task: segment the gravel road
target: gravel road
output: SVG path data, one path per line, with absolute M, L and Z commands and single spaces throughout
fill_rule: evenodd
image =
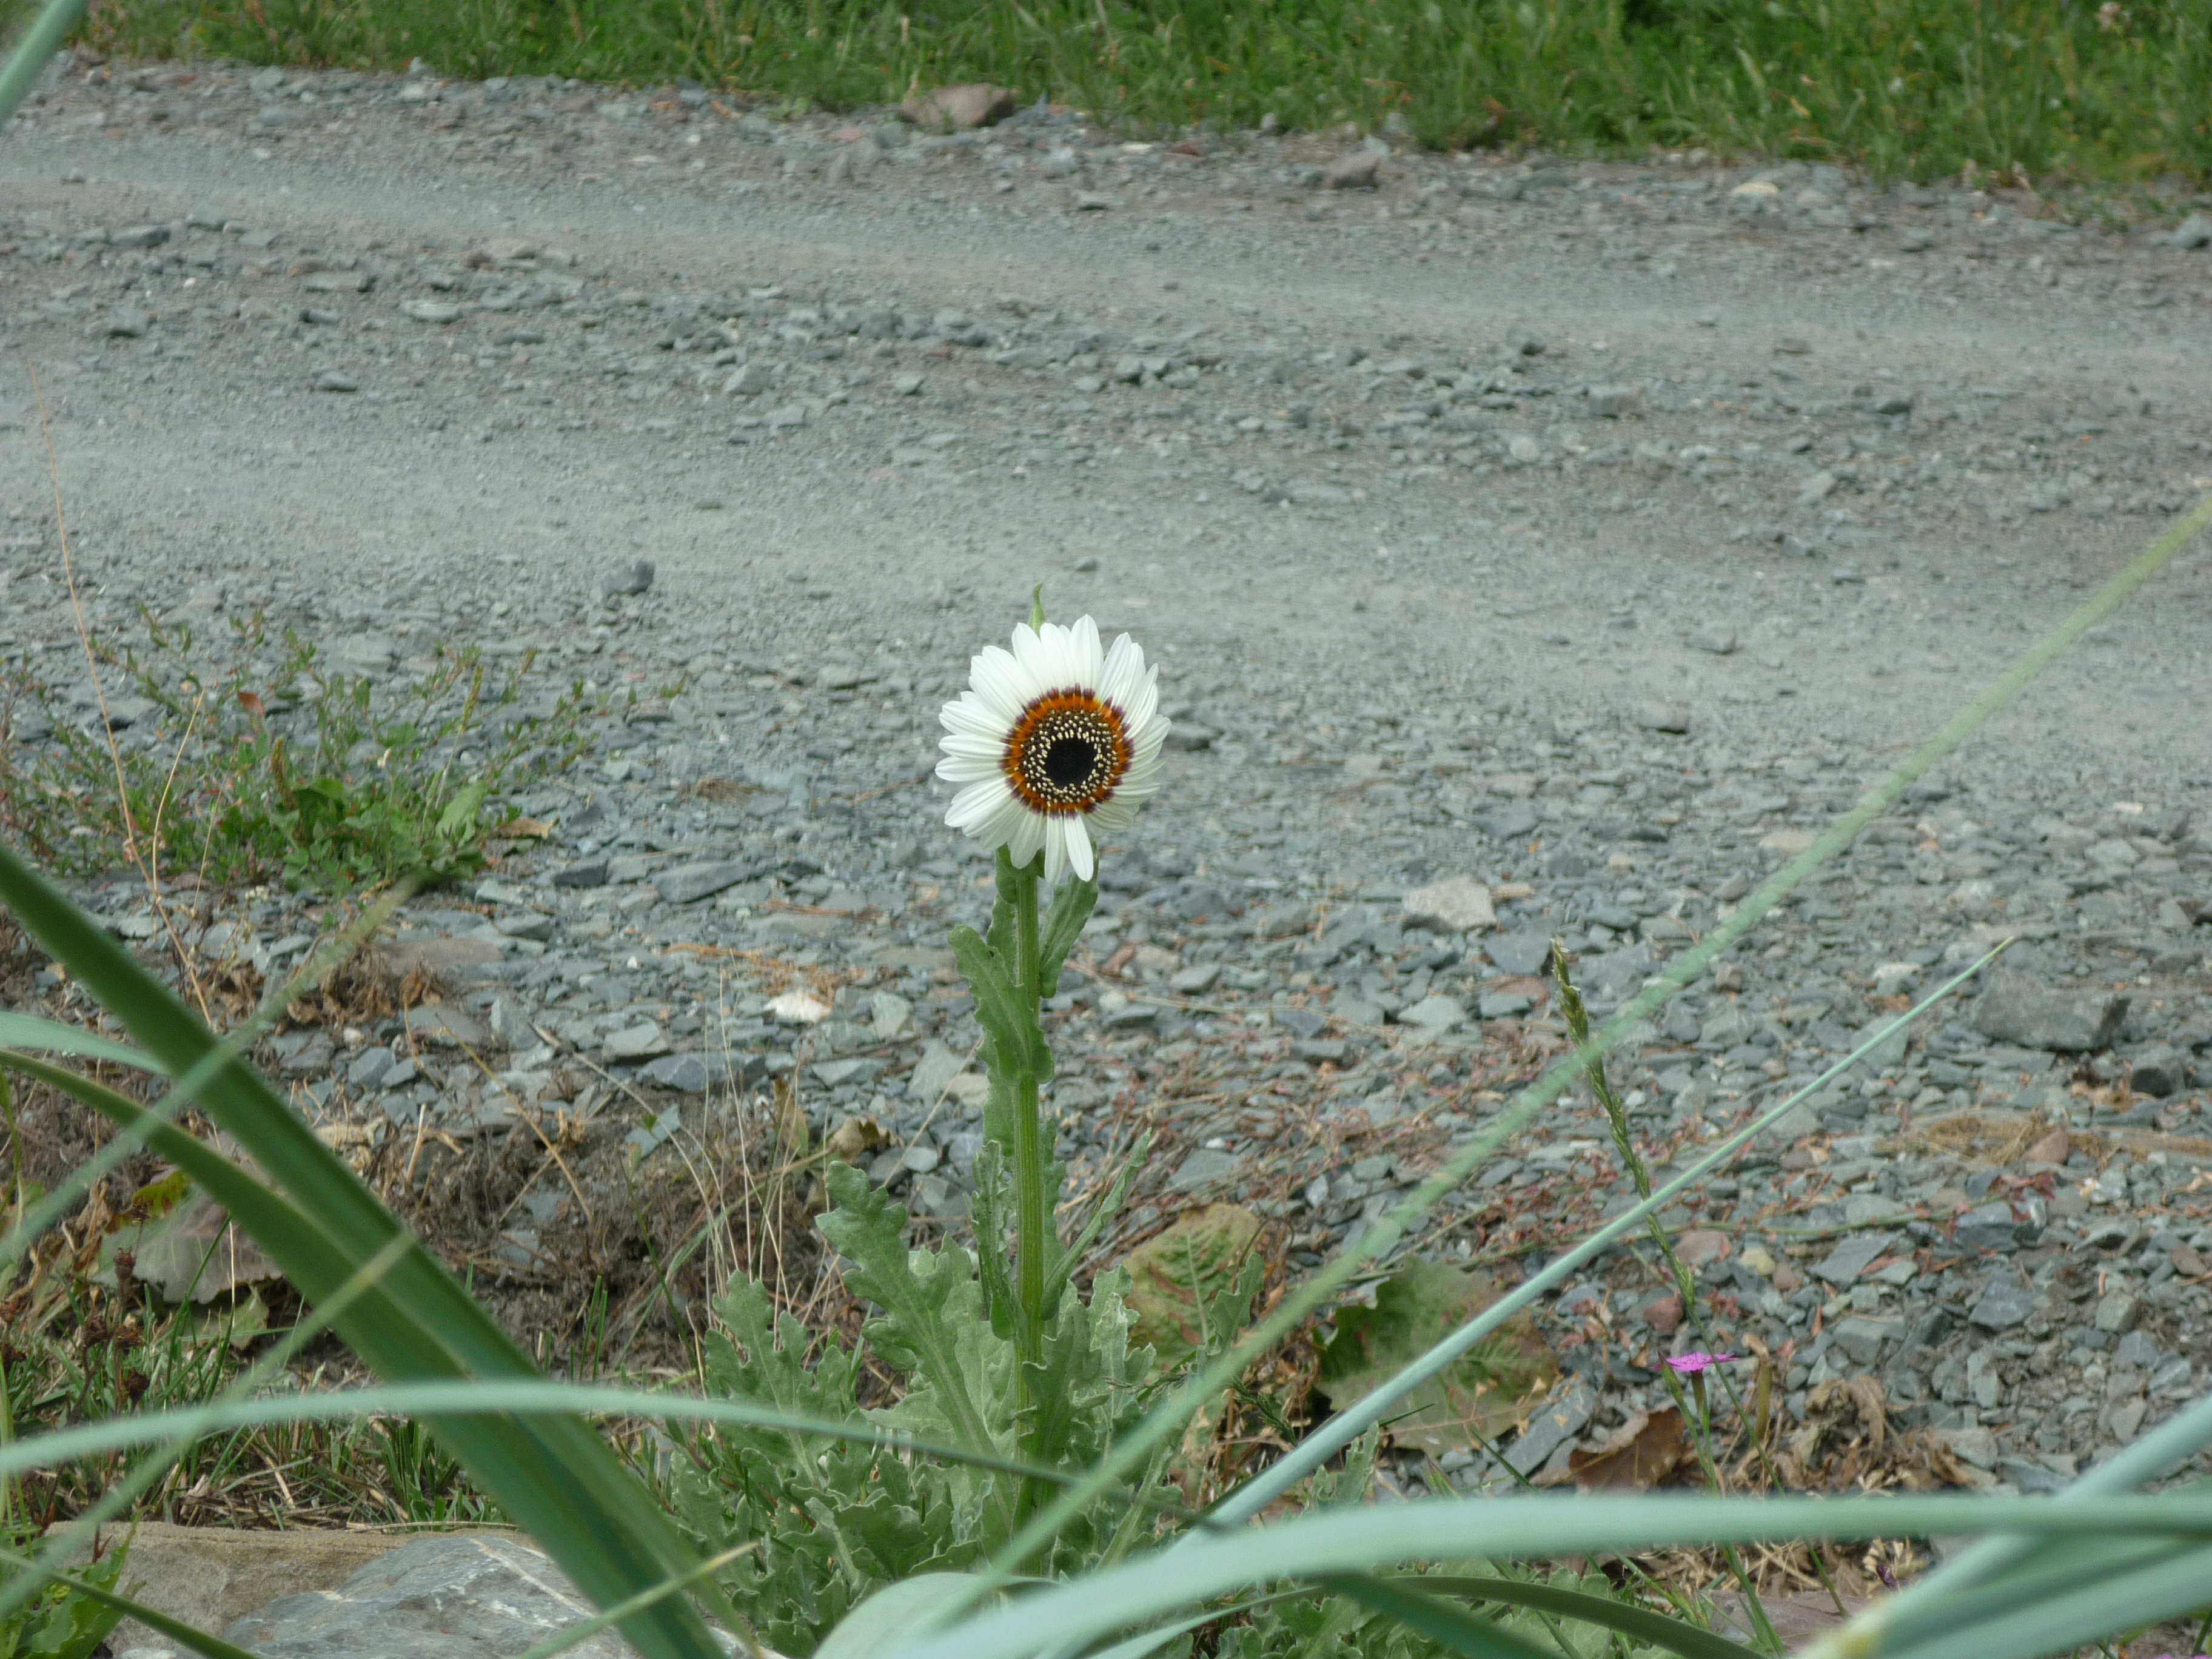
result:
M 362 1033 L 290 1033 L 276 1059 L 319 1114 L 498 1131 L 524 1102 L 605 1098 L 570 1059 L 653 1101 L 694 1098 L 714 1065 L 802 1073 L 820 1127 L 871 1113 L 890 1137 L 879 1169 L 925 1211 L 956 1214 L 974 1133 L 939 1107 L 973 1028 L 939 954 L 980 869 L 936 823 L 933 707 L 1042 580 L 1050 610 L 1134 630 L 1164 664 L 1176 774 L 1107 874 L 1108 902 L 1062 1007 L 1064 1141 L 1081 1171 L 1141 1106 L 1170 1149 L 1138 1216 L 1232 1188 L 1280 1222 L 1292 1267 L 1320 1261 L 1559 1043 L 1536 953 L 1563 933 L 1607 1007 L 2212 485 L 2212 226 L 2068 221 L 2022 193 L 1874 187 L 1828 168 L 1440 157 L 1256 135 L 1142 145 L 1052 110 L 943 137 L 867 117 L 777 120 L 688 92 L 77 64 L 28 106 L 0 149 L 0 641 L 68 688 L 76 666 L 29 365 L 43 383 L 77 564 L 103 627 L 270 611 L 355 671 L 393 678 L 446 639 L 647 692 L 688 673 L 527 807 L 558 823 L 554 843 L 415 912 L 450 963 L 448 1013 Z M 1782 1354 L 1791 1411 L 1819 1419 L 1823 1383 L 1875 1374 L 1905 1425 L 1945 1436 L 1954 1478 L 2040 1488 L 2154 1422 L 2211 1361 L 2197 1110 L 2212 1069 L 2199 901 L 2209 903 L 2207 574 L 2196 552 L 2096 632 L 1632 1051 L 1620 1074 L 1659 1162 L 1771 1100 L 1982 941 L 2019 933 L 2016 975 L 1800 1115 L 1765 1153 L 1683 1212 L 1724 1334 Z M 1576 1379 L 1513 1456 L 1551 1474 L 1662 1395 L 1650 1366 L 1679 1332 L 1645 1268 L 1623 1258 L 1547 1316 Z M 1587 1103 L 1562 1111 L 1444 1215 L 1437 1249 L 1525 1254 L 1622 1189 Z M 715 1048 L 712 976 L 672 943 L 766 951 L 838 981 L 833 1018 L 794 1030 L 753 988 Z M 558 1200 L 467 1247 L 522 1282 L 555 1250 Z M 230 944 L 270 967 L 302 907 L 256 896 Z M 455 1036 L 509 1054 L 506 1096 L 442 1073 Z M 1484 885 L 1495 931 L 1422 891 L 1455 875 Z M 143 893 L 99 883 L 87 894 L 129 931 Z

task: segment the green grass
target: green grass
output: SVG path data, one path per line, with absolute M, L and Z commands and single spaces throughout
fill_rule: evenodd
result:
M 495 677 L 476 651 L 439 648 L 421 676 L 386 684 L 332 669 L 298 637 L 272 638 L 258 616 L 234 624 L 220 651 L 198 650 L 189 629 L 149 622 L 146 646 L 130 650 L 95 637 L 90 653 L 101 672 L 100 708 L 135 695 L 160 712 L 113 741 L 91 709 L 73 709 L 24 665 L 0 664 L 0 828 L 52 868 L 88 874 L 125 866 L 195 874 L 221 885 L 280 878 L 289 886 L 336 893 L 385 884 L 406 872 L 435 883 L 476 869 L 512 795 L 568 767 L 586 746 L 585 720 L 595 709 L 578 686 L 523 699 L 531 659 Z M 23 739 L 33 731 L 51 732 L 42 745 Z
M 988 79 L 1139 125 L 1256 125 L 1267 112 L 1293 128 L 1389 124 L 1436 146 L 1523 143 L 1572 149 L 1711 149 L 1861 162 L 1882 173 L 1933 177 L 1962 171 L 2124 182 L 2212 173 L 2212 9 L 2197 0 L 119 0 L 95 9 L 92 38 L 123 52 L 396 69 L 418 56 L 445 75 L 552 74 L 599 81 L 665 82 L 679 75 L 742 93 L 842 106 L 898 99 L 915 85 Z

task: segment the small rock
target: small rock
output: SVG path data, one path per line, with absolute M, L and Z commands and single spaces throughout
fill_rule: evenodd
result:
M 653 1085 L 687 1094 L 704 1094 L 710 1085 L 710 1074 L 706 1056 L 695 1053 L 666 1055 L 653 1060 L 642 1071 L 643 1079 Z
M 1733 654 L 1738 647 L 1738 635 L 1733 628 L 1710 626 L 1699 629 L 1692 635 L 1690 643 L 1693 648 L 1712 654 L 1724 656 Z
M 612 1060 L 631 1060 L 650 1058 L 667 1054 L 670 1048 L 669 1041 L 659 1025 L 649 1020 L 642 1020 L 610 1033 L 604 1041 L 604 1052 Z
M 2171 246 L 2184 250 L 2194 250 L 2212 246 L 2212 218 L 2201 212 L 2193 212 L 2171 234 Z
M 151 313 L 143 308 L 125 307 L 118 308 L 110 315 L 104 331 L 111 337 L 139 337 L 144 336 L 151 327 L 154 319 Z
M 2034 1313 L 2037 1297 L 2034 1288 L 2013 1273 L 1992 1273 L 1968 1316 L 1972 1324 L 1990 1332 L 2009 1329 L 2023 1323 Z
M 111 246 L 130 249 L 145 248 L 157 246 L 168 240 L 171 234 L 167 226 L 160 224 L 146 224 L 111 232 L 107 240 Z
M 2134 1330 L 2140 1316 L 2141 1304 L 2136 1294 L 2125 1289 L 2111 1290 L 2098 1301 L 2094 1312 L 2094 1322 L 2097 1329 L 2109 1335 L 2123 1335 Z
M 619 566 L 604 574 L 600 580 L 600 592 L 606 596 L 637 596 L 647 592 L 653 586 L 655 575 L 655 567 L 652 561 L 639 559 Z
M 1549 934 L 1537 930 L 1528 930 L 1498 936 L 1485 943 L 1484 951 L 1492 963 L 1504 972 L 1518 976 L 1532 975 L 1542 972 L 1550 957 L 1552 943 Z
M 2088 1052 L 2109 1048 L 2118 1034 L 2130 1005 L 2129 996 L 2107 991 L 2063 992 L 2041 988 L 2018 974 L 1996 975 L 1976 1004 L 1972 1020 L 1976 1030 L 1994 1040 L 2052 1052 Z
M 1438 1033 L 1449 1031 L 1465 1023 L 1466 1014 L 1464 1006 L 1454 998 L 1440 994 L 1431 994 L 1398 1014 L 1398 1023 Z
M 1996 1468 L 1998 1455 L 1995 1434 L 1987 1427 L 1976 1426 L 1935 1431 L 1935 1437 L 1942 1441 L 1963 1461 L 1978 1468 L 1988 1470 Z
M 609 861 L 605 856 L 579 862 L 554 872 L 551 877 L 552 884 L 557 887 L 575 889 L 592 888 L 606 884 L 609 878 Z
M 1495 910 L 1488 888 L 1470 875 L 1452 875 L 1407 893 L 1401 903 L 1404 925 L 1446 933 L 1468 933 L 1490 928 L 1496 926 Z
M 1179 1191 L 1193 1192 L 1227 1181 L 1241 1166 L 1241 1159 L 1227 1152 L 1201 1147 L 1187 1156 L 1170 1179 L 1169 1185 Z
M 909 123 L 933 131 L 951 131 L 994 125 L 1014 113 L 1018 101 L 1012 90 L 986 83 L 969 83 L 940 88 L 908 98 L 899 106 L 898 114 Z
M 448 1004 L 419 1006 L 407 1011 L 405 1026 L 417 1039 L 435 1047 L 480 1049 L 491 1046 L 491 1034 L 484 1025 L 468 1012 Z
M 349 394 L 359 392 L 359 383 L 356 378 L 338 370 L 326 370 L 316 375 L 312 383 L 313 389 L 319 392 Z
M 1656 702 L 1647 702 L 1638 706 L 1633 716 L 1636 724 L 1644 729 L 1668 734 L 1685 735 L 1691 730 L 1692 712 L 1683 705 Z
M 879 990 L 872 994 L 870 1000 L 871 1030 L 877 1040 L 886 1042 L 896 1040 L 906 1032 L 911 1021 L 912 1006 L 908 999 L 895 993 Z
M 1675 1240 L 1676 1255 L 1687 1266 L 1694 1269 L 1723 1259 L 1730 1253 L 1732 1243 L 1728 1234 L 1713 1230 L 1700 1229 L 1684 1231 Z
M 2157 1044 L 2138 1054 L 2133 1060 L 2130 1076 L 2130 1086 L 2136 1093 L 2157 1098 L 2168 1097 L 2186 1085 L 2187 1056 L 2167 1045 Z
M 373 1046 L 363 1050 L 349 1062 L 346 1073 L 347 1083 L 356 1088 L 374 1089 L 380 1085 L 383 1079 L 396 1063 L 392 1050 L 383 1046 Z
M 665 870 L 653 878 L 653 885 L 665 902 L 673 904 L 690 904 L 760 874 L 757 865 L 723 859 L 688 864 Z
M 1526 1013 L 1534 1006 L 1533 999 L 1521 992 L 1484 992 L 1478 999 L 1477 1011 L 1480 1018 L 1489 1020 L 1515 1018 Z
M 906 1090 L 909 1098 L 932 1105 L 947 1091 L 953 1080 L 962 1073 L 965 1066 L 964 1059 L 939 1041 L 932 1038 L 909 1078 Z
M 1189 965 L 1176 971 L 1170 979 L 1170 988 L 1180 994 L 1198 995 L 1211 990 L 1219 977 L 1222 967 L 1218 962 Z
M 447 325 L 459 320 L 464 313 L 464 307 L 450 301 L 418 299 L 404 301 L 399 308 L 404 315 L 420 322 L 434 325 Z
M 1547 1462 L 1553 1452 L 1587 1425 L 1599 1405 L 1596 1392 L 1586 1377 L 1578 1372 L 1571 1375 L 1534 1415 L 1505 1455 L 1507 1461 L 1523 1475 L 1530 1474 Z
M 1322 171 L 1322 181 L 1326 187 L 1336 190 L 1376 187 L 1382 158 L 1376 151 L 1361 149 L 1346 152 L 1327 165 Z
M 1840 1287 L 1849 1285 L 1859 1277 L 1871 1263 L 1887 1252 L 1895 1241 L 1893 1234 L 1868 1233 L 1849 1237 L 1838 1243 L 1820 1264 L 1812 1269 L 1813 1276 Z
M 1588 392 L 1588 410 L 1593 416 L 1607 418 L 1617 418 L 1643 412 L 1644 395 L 1642 388 L 1627 386 L 1591 386 Z

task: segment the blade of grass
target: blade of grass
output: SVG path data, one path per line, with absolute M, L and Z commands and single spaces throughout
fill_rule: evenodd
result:
M 1463 1659 L 1553 1659 L 1543 1650 L 1469 1611 L 1410 1587 L 1412 1581 L 1380 1578 L 1364 1574 L 1345 1573 L 1317 1575 L 1316 1582 L 1391 1619 Z
M 2060 1538 L 2087 1532 L 2154 1538 L 2212 1534 L 2212 1496 L 2200 1491 L 2156 1497 L 2099 1498 L 2065 1507 L 2038 1498 L 1945 1496 L 1867 1498 L 1553 1496 L 1333 1508 L 1266 1528 L 1247 1528 L 1160 1553 L 1017 1601 L 1012 1606 L 911 1640 L 896 1659 L 1021 1659 L 1045 1645 L 1088 1642 L 1256 1583 L 1382 1568 L 1405 1561 L 1474 1558 L 1498 1560 L 1644 1551 L 1672 1546 L 2008 1533 Z
M 875 1448 L 891 1455 L 920 1456 L 1060 1484 L 1072 1483 L 1077 1474 L 908 1434 L 858 1420 L 838 1421 L 726 1400 L 538 1380 L 508 1380 L 405 1383 L 260 1398 L 241 1398 L 167 1411 L 102 1419 L 0 1445 L 0 1479 L 120 1449 L 229 1430 L 383 1416 L 443 1416 L 550 1411 L 755 1427 Z M 1161 1510 L 1182 1513 L 1179 1504 L 1155 1499 Z
M 4 127 L 85 12 L 89 0 L 50 0 L 21 38 L 0 73 L 0 127 Z
M 1802 853 L 1783 866 L 1698 943 L 1676 957 L 1594 1035 L 1587 1051 L 1562 1058 L 1518 1096 L 1467 1149 L 1453 1157 L 1307 1282 L 1285 1296 L 1239 1342 L 1161 1401 L 1095 1466 L 1088 1480 L 1042 1507 L 978 1576 L 981 1585 L 1004 1583 L 1074 1515 L 1135 1468 L 1250 1364 L 1324 1304 L 1367 1262 L 1387 1255 L 1417 1221 L 1562 1092 L 1593 1054 L 1602 1056 L 1758 923 L 1775 905 L 1900 796 L 1907 787 L 1952 751 L 2092 626 L 2155 574 L 2212 521 L 2212 492 L 2208 494 L 1873 788 Z
M 163 1153 L 188 1170 L 252 1235 L 311 1301 L 331 1294 L 352 1270 L 404 1230 L 362 1183 L 247 1065 L 223 1055 L 215 1038 L 173 996 L 58 892 L 4 848 L 0 848 L 0 900 L 173 1076 L 213 1060 L 216 1071 L 197 1096 L 204 1110 L 252 1157 L 270 1179 L 266 1189 L 118 1095 L 133 1127 L 161 1138 Z M 586 1424 L 570 1416 L 439 1419 L 429 1425 L 488 1492 L 603 1607 L 625 1600 L 696 1563 L 671 1521 Z M 412 1244 L 380 1286 L 345 1312 L 339 1334 L 383 1377 L 535 1376 L 526 1356 L 421 1246 Z M 689 1597 L 657 1602 L 623 1623 L 624 1632 L 647 1659 L 720 1659 L 720 1650 Z M 709 1581 L 703 1592 L 735 1628 L 736 1613 Z
M 310 952 L 298 971 L 268 996 L 248 1019 L 175 1078 L 166 1095 L 148 1109 L 151 1121 L 167 1121 L 221 1069 L 240 1058 L 258 1035 L 273 1023 L 296 996 L 307 990 L 320 975 L 349 958 L 415 890 L 412 881 L 401 881 L 326 945 Z M 131 1131 L 115 1136 L 76 1168 L 0 1239 L 0 1265 L 11 1264 L 100 1179 L 143 1146 Z M 0 846 L 0 858 L 9 854 Z
M 1858 1654 L 1880 1654 L 1900 1659 L 2020 1659 L 2023 1656 L 2061 1653 L 2166 1619 L 2200 1612 L 2212 1595 L 2212 1549 L 2200 1545 L 2186 1548 L 2171 1547 L 2125 1572 L 2110 1572 L 2062 1598 L 2042 1593 L 2040 1584 L 2027 1584 L 2002 1607 L 1986 1610 L 1970 1623 L 1918 1639 L 1908 1630 L 1876 1633 L 1875 1644 L 1852 1650 Z
M 1627 1602 L 1540 1583 L 1484 1577 L 1425 1576 L 1413 1582 L 1425 1591 L 1528 1607 L 1610 1628 L 1639 1641 L 1663 1647 L 1688 1659 L 1761 1659 L 1756 1650 L 1680 1620 Z
M 0 1011 L 0 1046 L 67 1054 L 74 1058 L 106 1061 L 158 1075 L 161 1067 L 141 1051 L 73 1026 L 5 1011 Z
M 1561 1255 L 1353 1405 L 1306 1436 L 1295 1449 L 1223 1499 L 1200 1524 L 1212 1530 L 1238 1525 L 1258 1513 L 1393 1412 L 1399 1402 L 1620 1238 L 1641 1226 L 1687 1189 L 1723 1165 L 1749 1142 L 1807 1098 L 1839 1078 L 1981 970 L 2005 947 L 2002 944 L 1946 981 L 1770 1110 L 1723 1139 L 1689 1169 Z

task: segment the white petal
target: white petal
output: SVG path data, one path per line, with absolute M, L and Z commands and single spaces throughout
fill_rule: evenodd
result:
M 1003 759 L 1006 750 L 1004 738 L 951 732 L 939 740 L 940 750 L 945 754 L 975 757 L 998 763 Z
M 1024 703 L 1040 693 L 1054 689 L 1057 684 L 1054 675 L 1054 654 L 1039 634 L 1024 623 L 1017 626 L 1012 635 L 1013 654 L 1031 685 L 1029 696 L 1024 698 Z
M 1091 810 L 1088 815 L 1089 825 L 1094 839 L 1100 840 L 1125 830 L 1135 819 L 1140 802 L 1137 799 L 1127 799 L 1117 788 L 1117 793 Z
M 945 821 L 949 826 L 975 834 L 977 826 L 1006 801 L 1015 799 L 1002 776 L 969 783 L 956 794 L 946 812 Z
M 995 759 L 982 759 L 963 756 L 948 756 L 939 762 L 935 770 L 935 776 L 949 782 L 965 785 L 1003 775 L 1002 768 Z
M 1012 842 L 1019 833 L 1023 823 L 1035 816 L 1009 790 L 1003 803 L 981 823 L 969 832 L 987 847 L 994 848 Z
M 1142 653 L 1126 633 L 1118 636 L 1104 657 L 1097 686 L 1101 696 L 1127 714 L 1138 691 L 1142 672 Z
M 988 647 L 971 659 L 971 684 L 989 711 L 1011 727 L 1039 690 L 1013 656 L 1000 647 Z
M 1070 820 L 1060 817 L 1047 821 L 1044 839 L 1044 881 L 1048 886 L 1057 886 L 1065 876 L 1067 865 L 1066 825 Z
M 1012 721 L 1001 718 L 973 690 L 963 692 L 958 699 L 945 704 L 940 711 L 940 723 L 949 731 L 1001 740 L 1012 731 Z
M 1062 820 L 1066 848 L 1065 856 L 1066 864 L 1079 880 L 1090 880 L 1094 874 L 1095 863 L 1091 844 L 1082 816 L 1070 816 Z
M 1010 856 L 1017 867 L 1025 866 L 1034 860 L 1042 847 L 1046 836 L 1047 821 L 1043 816 L 1024 807 L 1006 842 Z
M 1100 687 L 1103 657 L 1095 620 L 1087 614 L 1078 618 L 1069 629 L 1073 661 L 1073 685 L 1096 691 Z
M 1125 718 L 1133 727 L 1140 729 L 1156 718 L 1158 708 L 1158 669 L 1156 664 L 1150 670 L 1141 673 L 1127 702 L 1121 704 Z

